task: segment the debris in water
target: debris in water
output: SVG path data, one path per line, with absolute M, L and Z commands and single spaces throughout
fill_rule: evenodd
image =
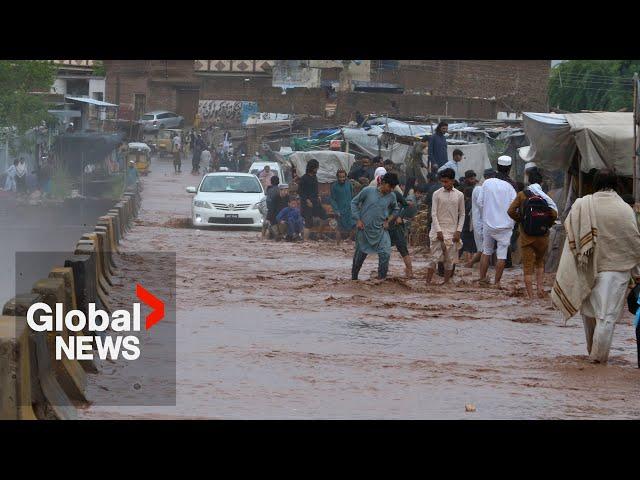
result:
M 165 222 L 162 226 L 166 228 L 191 228 L 191 221 L 189 217 L 182 217 L 178 218 L 172 218 Z
M 476 407 L 474 404 L 468 403 L 469 404 L 465 404 L 465 411 L 468 412 L 476 412 Z
M 140 390 L 141 386 L 139 383 L 135 383 L 133 386 L 134 389 L 136 390 Z
M 542 323 L 542 321 L 540 318 L 531 316 L 532 317 L 521 317 L 513 319 L 511 321 L 519 323 Z

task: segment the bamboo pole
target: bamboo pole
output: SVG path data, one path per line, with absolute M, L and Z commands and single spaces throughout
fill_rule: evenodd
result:
M 637 152 L 638 148 L 637 139 L 637 118 L 638 114 L 637 110 L 638 98 L 638 75 L 636 72 L 634 75 L 634 94 L 633 98 L 634 112 L 633 118 L 634 126 L 634 141 L 633 164 L 633 190 L 634 202 L 637 204 L 639 200 L 638 181 L 638 163 Z

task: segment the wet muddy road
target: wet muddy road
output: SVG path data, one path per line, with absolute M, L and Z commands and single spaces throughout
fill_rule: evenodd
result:
M 525 301 L 520 268 L 506 271 L 503 290 L 472 285 L 478 271 L 459 267 L 452 286 L 423 286 L 424 260 L 415 259 L 416 280 L 402 280 L 402 262 L 396 251 L 392 254 L 391 279 L 378 283 L 368 278 L 378 265 L 375 255 L 366 261 L 359 283 L 350 281 L 351 243 L 340 248 L 330 243 L 289 244 L 261 241 L 259 232 L 185 229 L 191 196 L 185 192 L 186 185 L 196 185 L 199 178 L 186 173 L 174 175 L 168 161 L 158 160 L 145 183 L 142 208 L 138 223 L 122 244 L 118 283 L 124 286 L 112 292 L 115 305 L 133 301 L 133 282 L 141 282 L 149 291 L 161 290 L 167 276 L 129 260 L 136 251 L 177 252 L 177 406 L 168 407 L 100 407 L 101 394 L 118 388 L 123 378 L 133 381 L 143 365 L 122 364 L 108 365 L 100 375 L 90 376 L 89 396 L 97 403 L 80 413 L 82 418 L 369 419 L 479 419 L 638 418 L 640 414 L 640 371 L 636 367 L 636 344 L 628 313 L 616 329 L 609 366 L 589 365 L 581 321 L 574 317 L 566 326 L 548 300 Z M 145 379 L 139 392 L 158 392 L 164 388 L 161 379 Z M 476 405 L 475 413 L 465 413 L 467 402 Z

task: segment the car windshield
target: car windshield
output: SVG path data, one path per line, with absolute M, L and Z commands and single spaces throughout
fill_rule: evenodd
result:
M 142 120 L 152 120 L 154 119 L 154 115 L 150 114 L 146 114 L 142 116 Z
M 207 176 L 204 180 L 200 188 L 200 192 L 212 192 L 261 193 L 262 191 L 260 183 L 256 177 L 242 176 Z

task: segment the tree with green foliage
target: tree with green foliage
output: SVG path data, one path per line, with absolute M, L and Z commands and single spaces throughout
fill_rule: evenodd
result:
M 632 112 L 633 106 L 633 74 L 640 71 L 640 60 L 569 60 L 552 68 L 549 85 L 549 105 L 551 109 L 555 108 L 572 112 L 577 112 L 581 110 L 618 111 L 624 109 Z
M 49 91 L 55 80 L 56 68 L 50 61 L 28 60 L 0 60 L 0 130 L 5 131 L 14 127 L 16 134 L 21 135 L 31 128 L 41 125 L 43 121 L 49 120 L 50 116 L 47 111 L 47 105 L 41 94 Z

